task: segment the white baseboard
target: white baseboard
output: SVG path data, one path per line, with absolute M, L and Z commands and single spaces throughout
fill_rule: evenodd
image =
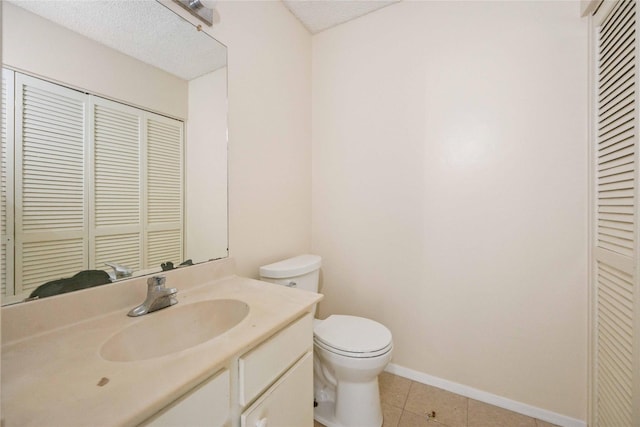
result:
M 557 425 L 563 427 L 587 427 L 587 423 L 583 421 L 533 406 L 512 400 L 477 389 L 423 373 L 395 364 L 389 364 L 384 371 L 400 376 L 428 385 L 452 392 L 462 396 L 470 398 L 515 412 Z

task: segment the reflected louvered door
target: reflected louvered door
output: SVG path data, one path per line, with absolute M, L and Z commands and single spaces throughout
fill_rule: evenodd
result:
M 92 219 L 90 240 L 92 243 L 90 264 L 92 268 L 109 270 L 104 263 L 114 262 L 134 270 L 142 269 L 143 233 L 142 208 L 143 204 L 142 173 L 142 112 L 137 109 L 93 96 L 93 195 L 91 219 Z
M 595 121 L 594 132 L 595 188 L 596 210 L 594 216 L 594 267 L 592 299 L 592 368 L 591 375 L 592 393 L 591 418 L 594 426 L 605 427 L 640 426 L 640 345 L 638 274 L 638 228 L 637 224 L 638 176 L 638 112 L 637 85 L 638 77 L 636 1 L 604 2 L 593 19 L 595 58 L 594 84 L 595 90 L 594 105 Z
M 147 192 L 146 229 L 147 265 L 152 267 L 168 261 L 178 264 L 183 261 L 183 235 L 182 231 L 183 217 L 183 122 L 154 114 L 148 113 L 146 119 L 146 154 L 147 180 L 146 184 Z
M 87 268 L 88 255 L 87 250 L 87 204 L 85 186 L 86 157 L 85 152 L 87 95 L 37 79 L 15 73 L 16 110 L 15 119 L 16 150 L 15 173 L 15 279 L 17 295 L 26 294 L 41 284 L 53 279 L 67 277 Z
M 14 294 L 13 269 L 14 250 L 13 195 L 13 185 L 14 113 L 14 71 L 2 69 L 2 98 L 1 102 L 2 116 L 1 153 L 0 200 L 1 234 L 0 243 L 1 260 L 0 267 L 0 281 L 2 298 Z
M 169 260 L 176 265 L 183 261 L 183 122 L 21 74 L 11 72 L 3 75 L 2 94 L 2 190 L 1 199 L 2 249 L 2 293 L 7 295 L 6 301 L 16 301 L 28 296 L 33 289 L 49 281 L 70 276 L 85 269 L 111 269 L 104 264 L 112 261 L 135 271 L 158 267 Z

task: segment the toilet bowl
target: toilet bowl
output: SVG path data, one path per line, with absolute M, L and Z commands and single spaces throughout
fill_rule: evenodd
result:
M 314 320 L 314 398 L 317 405 L 314 411 L 314 419 L 328 427 L 381 427 L 382 419 L 378 382 L 378 376 L 384 369 L 391 359 L 393 346 L 391 333 L 385 326 L 370 319 L 355 316 L 341 315 L 332 315 L 324 320 Z M 316 255 L 302 255 L 259 268 L 261 280 L 317 292 L 321 258 Z
M 314 382 L 314 395 L 318 404 L 315 411 L 315 418 L 328 427 L 357 426 L 382 426 L 382 419 L 378 382 L 378 376 L 390 361 L 392 353 L 392 345 L 391 334 L 388 329 L 379 323 L 369 319 L 353 316 L 333 315 L 314 326 L 314 354 L 319 362 L 313 365 L 315 369 Z

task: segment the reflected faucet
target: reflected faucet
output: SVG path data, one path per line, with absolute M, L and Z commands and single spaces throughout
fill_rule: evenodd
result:
M 114 280 L 123 278 L 130 277 L 132 276 L 133 270 L 126 267 L 113 262 L 105 262 L 105 264 L 113 269 L 113 273 L 112 277 Z
M 165 288 L 166 276 L 153 276 L 148 279 L 147 282 L 148 287 L 146 299 L 142 304 L 132 309 L 127 315 L 131 317 L 135 317 L 150 313 L 172 305 L 177 304 L 177 288 Z

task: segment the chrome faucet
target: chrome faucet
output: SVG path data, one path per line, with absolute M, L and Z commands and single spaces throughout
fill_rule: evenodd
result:
M 177 304 L 177 288 L 165 288 L 166 277 L 162 276 L 153 276 L 148 279 L 147 282 L 148 287 L 146 299 L 142 304 L 132 309 L 127 315 L 131 317 L 135 317 L 150 313 L 172 305 Z
M 133 270 L 119 264 L 111 262 L 105 262 L 105 264 L 113 269 L 113 279 L 120 279 L 130 277 L 132 276 Z

